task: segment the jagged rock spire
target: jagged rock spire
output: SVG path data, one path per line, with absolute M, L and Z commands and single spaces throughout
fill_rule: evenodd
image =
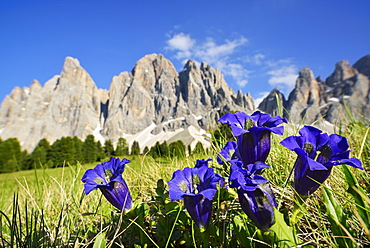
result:
M 224 80 L 221 72 L 202 62 L 200 69 L 194 61 L 189 60 L 182 72 L 178 73 L 172 63 L 160 54 L 151 54 L 143 57 L 137 62 L 131 72 L 123 72 L 113 77 L 109 90 L 98 89 L 89 74 L 85 71 L 76 58 L 67 57 L 60 74 L 53 77 L 42 86 L 36 80 L 30 86 L 23 89 L 16 87 L 10 95 L 6 97 L 0 110 L 0 127 L 2 138 L 17 137 L 22 143 L 24 148 L 32 150 L 40 139 L 45 138 L 51 142 L 63 136 L 76 136 L 84 140 L 88 134 L 94 134 L 97 140 L 111 139 L 113 143 L 121 137 L 125 137 L 131 142 L 135 139 L 140 139 L 142 146 L 154 144 L 156 139 L 174 138 L 176 133 L 179 139 L 184 138 L 177 132 L 184 130 L 188 132 L 190 127 L 197 130 L 208 129 L 222 110 L 239 110 L 251 112 L 254 108 L 252 96 L 240 93 L 235 94 Z M 187 140 L 192 136 L 186 135 Z

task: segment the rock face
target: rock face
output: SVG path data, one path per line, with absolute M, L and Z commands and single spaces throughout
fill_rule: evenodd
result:
M 370 55 L 366 55 L 358 61 L 352 66 L 345 60 L 339 62 L 335 65 L 335 69 L 331 75 L 324 81 L 319 78 L 314 78 L 313 72 L 307 67 L 301 70 L 297 79 L 296 84 L 287 101 L 283 103 L 286 110 L 285 115 L 291 122 L 298 123 L 311 124 L 315 122 L 319 125 L 326 123 L 337 124 L 347 120 L 351 117 L 361 120 L 370 120 L 370 114 L 369 102 L 370 98 Z M 277 105 L 271 101 L 269 107 L 259 106 L 260 109 L 273 115 L 277 108 Z
M 300 70 L 299 75 L 296 81 L 296 85 L 294 90 L 290 94 L 286 106 L 286 110 L 290 113 L 289 120 L 298 123 L 303 119 L 309 123 L 311 123 L 320 118 L 321 114 L 320 111 L 320 107 L 323 103 L 322 99 L 324 94 L 324 89 L 321 82 L 315 79 L 313 72 L 307 67 Z
M 269 96 L 265 97 L 263 101 L 259 104 L 258 109 L 264 112 L 269 113 L 273 116 L 280 115 L 279 111 L 283 111 L 284 105 L 285 107 L 286 101 L 284 95 L 276 88 L 275 88 L 267 95 Z
M 153 145 L 157 141 L 169 140 L 178 137 L 182 137 L 181 132 L 189 133 L 195 137 L 189 140 L 206 142 L 203 132 L 211 127 L 222 111 L 235 110 L 250 112 L 254 111 L 254 100 L 249 94 L 235 93 L 226 83 L 220 71 L 215 69 L 204 63 L 199 67 L 191 59 L 187 62 L 182 72 L 177 73 L 172 63 L 161 55 L 153 54 L 144 57 L 138 61 L 131 72 L 125 72 L 113 77 L 109 90 L 98 89 L 90 76 L 81 66 L 77 59 L 67 57 L 60 75 L 55 76 L 42 86 L 38 81 L 32 82 L 31 86 L 23 88 L 16 87 L 3 101 L 0 110 L 0 134 L 2 139 L 13 137 L 18 138 L 24 148 L 31 152 L 40 139 L 45 138 L 51 143 L 64 136 L 76 136 L 84 140 L 88 134 L 94 134 L 97 140 L 103 142 L 106 138 L 115 142 L 121 137 L 125 137 L 129 143 L 138 140 L 142 148 Z
M 212 127 L 222 112 L 230 110 L 252 113 L 255 109 L 253 98 L 248 94 L 243 94 L 240 90 L 236 93 L 227 85 L 220 71 L 204 63 L 199 66 L 190 59 L 179 74 L 172 63 L 161 55 L 152 54 L 144 57 L 138 61 L 131 72 L 123 72 L 112 78 L 109 90 L 98 89 L 90 76 L 81 66 L 78 60 L 70 57 L 66 58 L 61 73 L 48 80 L 43 86 L 36 80 L 28 87 L 21 88 L 15 87 L 3 101 L 0 110 L 0 135 L 2 139 L 17 137 L 23 147 L 31 152 L 41 138 L 45 138 L 51 143 L 64 136 L 76 136 L 83 140 L 90 134 L 102 142 L 108 139 L 114 143 L 121 137 L 126 138 L 130 146 L 134 140 L 139 142 L 141 148 L 153 146 L 155 142 L 183 140 L 185 144 L 194 147 L 198 141 L 208 144 L 206 131 Z M 275 88 L 260 104 L 257 108 L 274 116 L 284 109 L 284 116 L 296 124 L 336 125 L 352 117 L 358 120 L 370 120 L 370 54 L 360 59 L 352 67 L 346 59 L 337 63 L 333 72 L 325 81 L 315 77 L 314 73 L 307 67 L 300 70 L 294 90 L 290 94 L 287 100 L 282 93 Z M 279 105 L 276 101 L 278 95 Z
M 81 67 L 76 59 L 67 57 L 64 64 L 61 74 L 52 78 L 45 83 L 43 88 L 38 81 L 33 81 L 30 87 L 21 88 L 15 87 L 10 95 L 5 98 L 0 109 L 1 123 L 0 122 L 1 136 L 4 140 L 12 136 L 18 138 L 24 148 L 31 149 L 36 145 L 41 138 L 45 138 L 52 142 L 56 139 L 65 136 L 72 136 L 85 137 L 97 128 L 100 111 L 100 102 L 99 91 L 88 73 Z
M 240 92 L 236 95 L 224 80 L 220 71 L 213 68 L 202 62 L 200 69 L 191 59 L 187 62 L 182 72 L 177 73 L 172 63 L 161 55 L 153 54 L 144 57 L 137 62 L 131 73 L 125 72 L 113 78 L 109 91 L 108 113 L 102 131 L 103 136 L 115 142 L 120 136 L 129 138 L 128 134 L 135 134 L 145 131 L 148 135 L 157 136 L 162 136 L 169 133 L 175 135 L 176 131 L 185 129 L 191 126 L 208 131 L 213 121 L 219 117 L 220 112 L 232 109 L 240 110 L 249 112 L 254 110 L 254 103 L 253 98 Z M 146 143 L 143 139 L 141 143 Z

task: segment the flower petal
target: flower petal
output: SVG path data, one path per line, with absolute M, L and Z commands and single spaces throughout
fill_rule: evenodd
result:
M 256 188 L 256 190 L 252 191 L 248 191 L 238 190 L 238 195 L 239 201 L 243 210 L 248 216 L 256 225 L 260 229 L 264 231 L 268 231 L 268 230 L 274 223 L 274 208 L 268 197 L 266 195 L 260 188 Z
M 193 196 L 185 196 L 184 199 L 184 203 L 187 210 L 190 215 L 199 229 L 204 229 L 208 227 L 211 219 L 212 211 L 212 201 L 206 198 L 201 195 L 197 195 Z

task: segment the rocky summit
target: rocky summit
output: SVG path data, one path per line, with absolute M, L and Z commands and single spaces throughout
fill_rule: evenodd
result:
M 208 130 L 213 127 L 222 112 L 231 110 L 251 113 L 256 110 L 253 98 L 248 94 L 244 94 L 239 90 L 236 94 L 226 83 L 220 71 L 202 62 L 199 67 L 192 59 L 188 61 L 181 72 L 177 72 L 171 62 L 159 54 L 152 54 L 144 57 L 137 62 L 131 72 L 123 72 L 113 77 L 109 89 L 98 89 L 94 81 L 75 58 L 67 57 L 61 72 L 46 82 L 43 86 L 36 80 L 28 87 L 23 88 L 15 87 L 3 101 L 0 110 L 0 135 L 3 140 L 12 137 L 18 138 L 23 148 L 31 151 L 43 137 L 51 143 L 64 136 L 76 136 L 83 140 L 90 134 L 94 135 L 96 140 L 103 142 L 109 139 L 115 144 L 120 137 L 124 137 L 130 146 L 134 141 L 138 141 L 142 149 L 146 146 L 151 147 L 156 142 L 181 140 L 192 147 L 200 140 L 206 147 L 210 144 Z M 336 126 L 351 118 L 362 121 L 370 119 L 370 54 L 360 59 L 352 66 L 346 59 L 337 63 L 332 74 L 325 80 L 318 77 L 307 67 L 300 70 L 295 87 L 287 98 L 276 88 L 256 108 L 272 115 L 284 115 L 290 122 L 298 124 L 314 124 L 330 132 Z
M 335 66 L 333 73 L 324 81 L 319 77 L 315 78 L 314 73 L 307 67 L 300 70 L 295 87 L 289 95 L 286 101 L 284 97 L 276 88 L 262 101 L 258 107 L 261 110 L 271 114 L 277 113 L 279 108 L 284 110 L 284 116 L 294 123 L 313 124 L 331 130 L 333 127 L 352 119 L 369 122 L 370 118 L 370 110 L 369 106 L 370 96 L 370 54 L 360 59 L 352 66 L 345 60 L 338 62 Z M 277 105 L 276 95 L 281 103 Z
M 183 140 L 185 144 L 194 147 L 198 141 L 203 142 L 207 147 L 208 141 L 207 131 L 223 111 L 234 110 L 244 111 L 249 113 L 254 110 L 254 99 L 248 94 L 244 94 L 240 91 L 236 93 L 227 85 L 220 71 L 202 62 L 199 68 L 194 61 L 189 60 L 182 71 L 178 73 L 171 62 L 159 54 L 152 54 L 144 57 L 138 61 L 131 72 L 123 72 L 113 78 L 110 85 L 109 90 L 98 89 L 94 81 L 75 58 L 67 57 L 61 72 L 46 82 L 43 87 L 36 79 L 29 87 L 20 88 L 16 86 L 10 94 L 6 96 L 0 109 L 0 134 L 2 139 L 17 137 L 23 148 L 31 151 L 43 137 L 51 143 L 64 136 L 76 136 L 83 140 L 90 134 L 102 142 L 108 139 L 115 143 L 121 137 L 125 137 L 130 145 L 135 140 L 139 142 L 141 148 L 153 146 L 155 142 Z

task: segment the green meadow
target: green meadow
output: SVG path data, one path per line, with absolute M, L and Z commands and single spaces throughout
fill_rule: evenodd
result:
M 364 171 L 356 170 L 348 166 L 336 166 L 328 179 L 317 191 L 304 201 L 296 197 L 294 192 L 292 170 L 297 155 L 279 144 L 284 137 L 296 134 L 297 130 L 291 126 L 283 136 L 273 135 L 270 154 L 267 161 L 271 167 L 262 175 L 269 180 L 275 194 L 278 205 L 275 218 L 277 222 L 273 227 L 271 232 L 261 232 L 241 209 L 238 203 L 237 195 L 233 189 L 224 188 L 219 190 L 213 203 L 213 215 L 208 237 L 197 229 L 185 209 L 182 202 L 171 202 L 168 196 L 168 184 L 174 171 L 188 167 L 193 167 L 197 159 L 213 158 L 209 165 L 227 179 L 229 172 L 228 167 L 217 164 L 216 157 L 220 148 L 215 145 L 204 154 L 193 155 L 185 158 L 154 158 L 145 155 L 126 156 L 131 162 L 127 164 L 123 176 L 130 189 L 134 202 L 134 208 L 126 214 L 119 213 L 97 190 L 85 196 L 81 179 L 85 171 L 94 167 L 98 163 L 80 164 L 58 168 L 43 168 L 0 175 L 0 188 L 1 192 L 0 207 L 0 247 L 233 247 L 370 247 L 370 196 L 369 159 L 370 147 L 369 128 L 361 123 L 353 122 L 337 133 L 347 138 L 350 144 L 351 156 L 358 158 L 363 162 Z

